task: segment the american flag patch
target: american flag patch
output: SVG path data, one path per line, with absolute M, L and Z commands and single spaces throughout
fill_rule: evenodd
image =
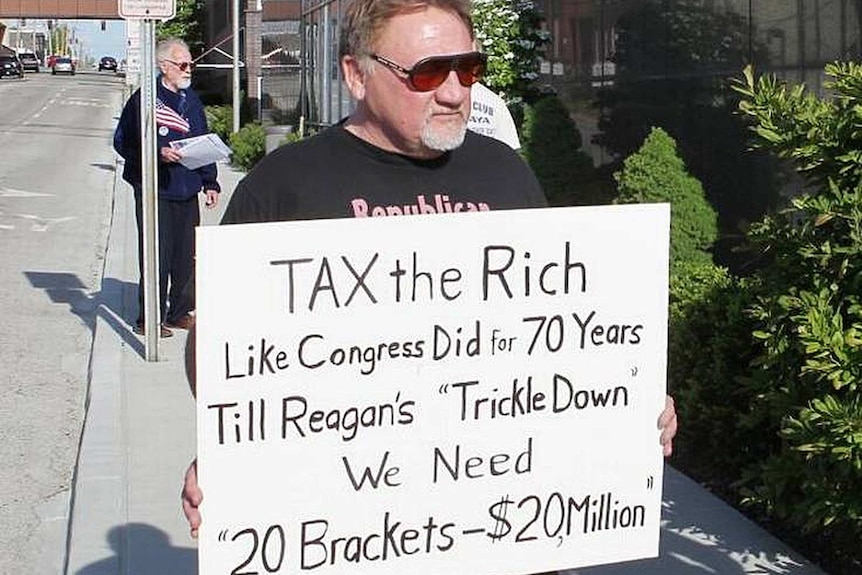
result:
M 190 125 L 184 118 L 157 98 L 155 106 L 156 110 L 156 121 L 157 125 L 166 127 L 177 132 L 186 133 L 190 132 Z

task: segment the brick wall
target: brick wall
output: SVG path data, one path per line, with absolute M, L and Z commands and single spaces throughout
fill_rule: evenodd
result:
M 0 18 L 73 19 L 118 19 L 118 0 L 1 0 L 0 5 Z

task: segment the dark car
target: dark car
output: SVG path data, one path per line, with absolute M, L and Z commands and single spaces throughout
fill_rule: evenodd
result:
M 27 71 L 39 72 L 40 68 L 40 63 L 35 53 L 31 52 L 20 52 L 18 55 L 19 60 L 24 70 Z
M 0 78 L 7 76 L 23 78 L 24 74 L 24 71 L 20 61 L 15 55 L 0 55 Z
M 106 70 L 117 72 L 117 62 L 115 58 L 109 56 L 105 56 L 100 59 L 98 66 L 98 69 L 100 72 Z

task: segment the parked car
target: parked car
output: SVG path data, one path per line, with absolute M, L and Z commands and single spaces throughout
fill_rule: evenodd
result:
M 25 52 L 19 52 L 18 57 L 20 62 L 24 70 L 24 71 L 28 71 L 39 72 L 40 68 L 40 63 L 35 53 L 23 51 Z
M 101 72 L 106 70 L 116 72 L 117 70 L 117 62 L 115 58 L 109 56 L 105 56 L 100 59 L 98 66 L 98 70 Z
M 0 55 L 0 78 L 7 76 L 22 78 L 24 75 L 24 71 L 20 61 L 15 55 Z
M 62 56 L 58 56 L 54 61 L 52 68 L 52 75 L 63 73 L 74 75 L 75 73 L 75 65 L 73 61 L 70 57 Z

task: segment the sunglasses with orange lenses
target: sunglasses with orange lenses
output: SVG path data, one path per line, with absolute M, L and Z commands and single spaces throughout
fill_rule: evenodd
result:
M 194 62 L 186 61 L 182 62 L 178 62 L 168 59 L 163 60 L 171 64 L 172 64 L 178 68 L 183 72 L 189 71 L 193 71 L 195 67 Z
M 412 68 L 408 69 L 384 57 L 374 54 L 369 55 L 373 60 L 405 76 L 408 85 L 413 91 L 425 92 L 434 90 L 444 83 L 451 71 L 455 71 L 461 86 L 470 87 L 481 79 L 484 73 L 487 61 L 487 55 L 479 52 L 470 52 L 446 56 L 435 56 L 423 59 L 416 63 Z

